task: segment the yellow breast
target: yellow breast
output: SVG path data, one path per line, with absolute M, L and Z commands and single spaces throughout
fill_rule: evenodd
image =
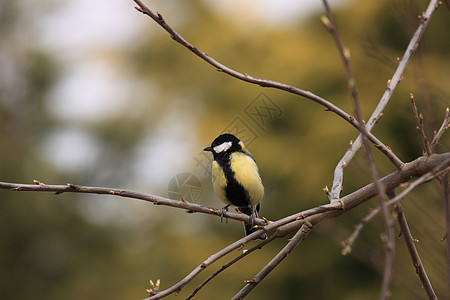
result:
M 235 175 L 235 179 L 242 185 L 249 195 L 250 201 L 252 205 L 257 205 L 261 200 L 264 194 L 264 189 L 258 170 L 258 168 L 254 160 L 249 156 L 243 153 L 239 152 L 235 152 L 230 155 L 231 168 Z
M 227 182 L 225 175 L 222 169 L 219 164 L 215 161 L 213 161 L 212 166 L 212 177 L 213 187 L 220 200 L 227 204 L 232 204 L 226 199 L 225 189 Z

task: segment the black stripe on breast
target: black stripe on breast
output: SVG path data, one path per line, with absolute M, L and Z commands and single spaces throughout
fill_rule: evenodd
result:
M 225 189 L 225 193 L 227 198 L 229 202 L 235 206 L 239 207 L 250 206 L 250 201 L 249 196 L 247 192 L 240 183 L 237 182 L 234 176 L 234 172 L 231 170 L 230 161 L 229 157 L 222 159 L 216 159 L 216 160 L 222 168 L 224 172 L 225 176 L 227 180 L 227 185 Z

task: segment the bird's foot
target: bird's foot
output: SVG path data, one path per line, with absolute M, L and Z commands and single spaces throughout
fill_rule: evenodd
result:
M 223 219 L 224 217 L 226 221 L 226 224 L 228 224 L 228 218 L 225 217 L 225 212 L 227 212 L 230 205 L 226 205 L 226 206 L 222 208 L 220 214 L 220 219 L 222 223 Z

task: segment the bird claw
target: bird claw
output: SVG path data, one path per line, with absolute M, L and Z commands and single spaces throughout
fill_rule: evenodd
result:
M 228 211 L 228 207 L 231 205 L 227 205 L 221 209 L 220 213 L 220 217 L 221 223 L 223 222 L 223 218 L 225 218 L 226 222 L 227 225 L 228 223 L 228 219 L 229 218 L 225 217 L 225 211 Z
M 253 212 L 251 216 L 250 219 L 251 217 L 250 223 L 252 224 L 250 224 L 253 228 L 255 225 L 255 215 Z

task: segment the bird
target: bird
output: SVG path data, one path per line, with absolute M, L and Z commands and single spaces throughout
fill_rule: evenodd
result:
M 204 148 L 204 151 L 212 152 L 213 156 L 212 169 L 212 179 L 213 187 L 220 200 L 227 205 L 222 209 L 225 210 L 231 205 L 235 206 L 243 213 L 251 217 L 251 224 L 244 223 L 245 234 L 248 235 L 259 229 L 254 227 L 254 219 L 258 217 L 261 205 L 261 201 L 264 195 L 264 189 L 257 165 L 251 153 L 245 147 L 243 142 L 231 133 L 220 134 L 212 143 L 211 146 Z M 263 233 L 256 238 L 263 240 L 267 238 L 267 234 Z

